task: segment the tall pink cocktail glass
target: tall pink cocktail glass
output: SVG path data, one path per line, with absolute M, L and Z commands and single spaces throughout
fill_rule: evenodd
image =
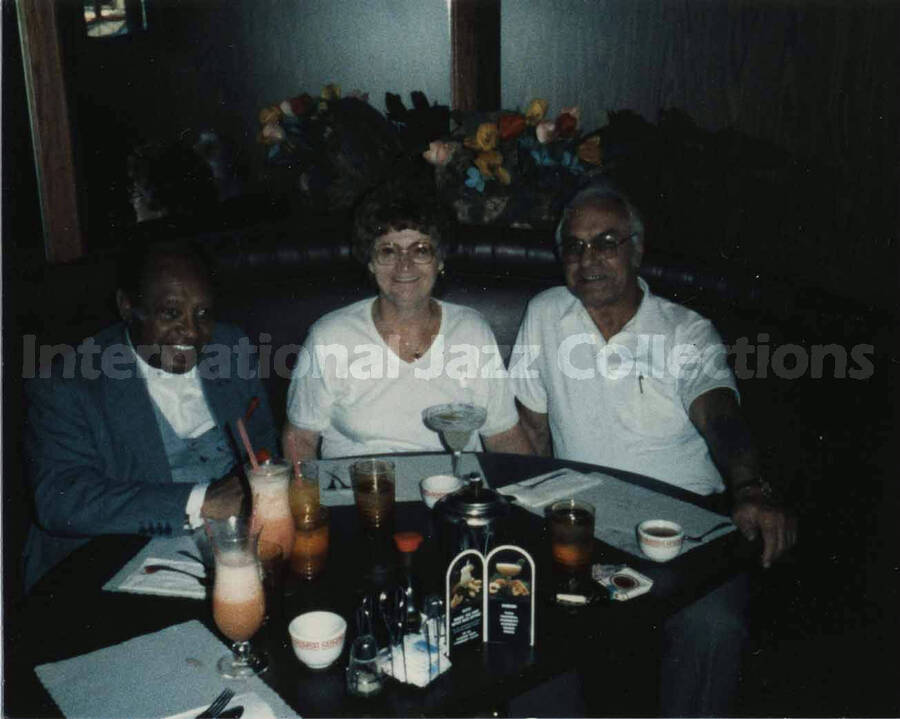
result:
M 272 459 L 260 464 L 255 468 L 248 465 L 246 471 L 253 499 L 253 511 L 254 525 L 260 529 L 260 540 L 277 544 L 281 547 L 283 556 L 289 557 L 294 546 L 295 530 L 289 497 L 289 488 L 291 476 L 291 464 L 279 459 Z
M 259 536 L 247 519 L 235 516 L 222 520 L 206 520 L 206 527 L 214 557 L 214 580 L 212 594 L 212 613 L 216 625 L 224 635 L 232 641 L 232 653 L 224 656 L 216 664 L 222 677 L 232 679 L 247 678 L 265 670 L 266 664 L 263 658 L 252 652 L 249 641 L 261 627 L 265 614 L 265 598 L 257 549 Z

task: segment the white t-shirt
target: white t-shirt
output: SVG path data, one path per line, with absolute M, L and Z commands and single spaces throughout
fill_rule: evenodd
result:
M 441 301 L 441 326 L 430 349 L 419 359 L 409 364 L 401 360 L 380 336 L 372 318 L 373 297 L 326 314 L 313 325 L 299 355 L 288 394 L 287 418 L 294 427 L 322 433 L 322 457 L 332 457 L 412 451 L 442 451 L 439 435 L 424 425 L 421 412 L 431 405 L 453 402 L 468 402 L 487 408 L 487 419 L 479 434 L 488 437 L 511 429 L 518 420 L 511 387 L 492 330 L 476 310 Z M 476 436 L 466 450 L 478 450 L 481 444 Z
M 709 321 L 692 310 L 652 294 L 643 278 L 638 280 L 644 295 L 635 316 L 607 343 L 579 299 L 563 286 L 544 291 L 530 301 L 508 368 L 516 397 L 534 412 L 548 413 L 555 457 L 614 467 L 646 475 L 703 495 L 724 490 L 724 484 L 704 440 L 687 416 L 691 403 L 703 393 L 722 386 L 738 393 L 720 336 Z

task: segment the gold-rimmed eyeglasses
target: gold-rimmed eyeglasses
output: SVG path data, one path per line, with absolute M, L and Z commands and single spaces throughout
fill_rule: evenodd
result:
M 404 249 L 394 244 L 383 244 L 375 247 L 372 254 L 374 263 L 385 266 L 397 264 L 401 257 L 408 256 L 414 264 L 427 264 L 433 261 L 436 255 L 435 247 L 431 244 L 427 242 L 419 242 L 411 245 Z

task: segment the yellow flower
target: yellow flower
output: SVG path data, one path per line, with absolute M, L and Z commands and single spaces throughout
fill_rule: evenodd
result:
M 475 159 L 474 163 L 484 177 L 488 179 L 494 177 L 495 169 L 502 169 L 503 158 L 500 152 L 496 150 L 481 151 Z
M 548 107 L 548 103 L 545 99 L 537 98 L 530 102 L 525 112 L 526 121 L 528 125 L 536 125 L 545 117 Z
M 321 94 L 322 100 L 338 100 L 341 96 L 341 86 L 334 83 L 329 83 L 323 87 Z
M 270 106 L 262 109 L 259 114 L 259 120 L 261 125 L 265 125 L 280 122 L 282 117 L 282 113 L 278 106 Z
M 492 150 L 496 147 L 499 131 L 496 123 L 482 123 L 478 128 L 475 137 L 467 137 L 464 142 L 465 146 L 471 149 L 478 150 L 483 152 Z

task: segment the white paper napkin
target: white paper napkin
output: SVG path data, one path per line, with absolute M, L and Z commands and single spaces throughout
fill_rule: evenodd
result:
M 240 694 L 232 698 L 225 708 L 228 709 L 239 705 L 245 708 L 241 719 L 278 719 L 269 704 L 262 699 L 254 692 L 250 693 Z M 164 719 L 193 719 L 205 710 L 210 705 L 208 703 L 190 710 L 171 715 Z
M 541 507 L 556 500 L 570 497 L 577 492 L 594 487 L 603 483 L 604 479 L 597 475 L 588 475 L 566 469 L 543 474 L 536 477 L 531 477 L 518 483 L 505 486 L 497 490 L 502 494 L 514 497 L 522 505 L 533 508 Z
M 258 676 L 235 683 L 223 679 L 218 673 L 215 662 L 230 650 L 196 619 L 73 658 L 36 667 L 36 674 L 64 715 L 72 719 L 155 719 L 185 714 L 185 707 L 200 707 L 201 712 L 227 685 L 245 694 L 254 693 L 270 707 L 271 715 L 280 719 L 296 717 L 296 713 Z M 254 719 L 248 711 L 244 717 Z
M 199 581 L 180 572 L 163 570 L 150 574 L 144 572 L 145 567 L 163 565 L 168 566 L 191 573 L 200 578 L 205 580 L 206 576 L 203 565 L 187 560 L 181 561 L 155 557 L 146 558 L 118 587 L 119 591 L 166 596 L 175 596 L 202 599 L 206 598 L 206 587 Z

